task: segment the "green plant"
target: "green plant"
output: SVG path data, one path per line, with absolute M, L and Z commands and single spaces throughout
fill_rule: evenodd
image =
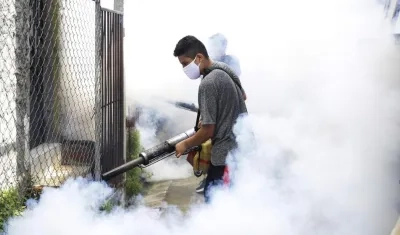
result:
M 143 187 L 143 185 L 141 181 L 141 169 L 139 168 L 134 168 L 126 173 L 126 179 L 125 188 L 126 196 L 129 198 L 133 197 L 137 195 L 142 191 Z M 140 134 L 138 130 L 134 128 L 128 130 L 127 147 L 127 161 L 133 160 L 137 158 L 141 150 L 140 141 Z
M 24 204 L 24 200 L 21 199 L 18 194 L 18 190 L 14 189 L 8 189 L 10 190 L 1 191 L 0 194 L 0 231 L 3 231 L 5 223 L 10 217 L 19 216 L 23 212 L 25 208 Z
M 127 142 L 128 140 L 127 149 L 127 156 L 128 160 L 131 160 L 137 158 L 141 150 L 140 139 L 140 135 L 139 131 L 135 128 L 133 128 L 128 131 L 128 135 Z
M 114 206 L 113 203 L 109 202 L 111 201 L 107 201 L 100 207 L 100 211 L 105 211 L 107 213 L 111 212 L 111 210 L 112 210 Z

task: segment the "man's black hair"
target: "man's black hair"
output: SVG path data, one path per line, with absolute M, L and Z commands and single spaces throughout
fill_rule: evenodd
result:
M 204 44 L 194 36 L 188 35 L 179 40 L 175 48 L 174 52 L 174 56 L 176 57 L 181 56 L 183 55 L 192 59 L 194 59 L 197 54 L 199 53 L 203 54 L 206 59 L 210 58 L 209 57 L 208 53 Z

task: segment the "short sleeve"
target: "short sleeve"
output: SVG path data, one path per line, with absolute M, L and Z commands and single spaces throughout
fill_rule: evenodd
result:
M 217 95 L 217 91 L 214 82 L 211 80 L 205 80 L 203 81 L 202 81 L 199 87 L 199 93 L 198 95 L 200 112 L 202 120 L 202 125 L 212 124 L 216 124 L 217 120 L 217 102 L 218 104 Z

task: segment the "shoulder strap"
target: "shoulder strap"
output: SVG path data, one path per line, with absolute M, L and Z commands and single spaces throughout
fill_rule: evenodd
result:
M 221 68 L 208 68 L 210 69 L 206 69 L 205 72 L 204 76 L 208 75 L 212 70 L 218 69 L 223 71 L 228 74 L 228 75 L 232 80 L 240 89 L 241 90 L 243 90 L 241 84 L 240 84 L 234 79 L 232 77 L 225 69 Z M 194 128 L 196 132 L 199 130 L 198 123 L 199 125 L 200 113 L 200 109 L 199 107 L 197 114 L 197 116 L 195 126 Z
M 234 79 L 232 77 L 230 73 L 224 69 L 222 68 L 210 68 L 205 70 L 205 75 L 203 76 L 205 76 L 211 72 L 213 70 L 218 69 L 223 71 L 228 74 L 228 75 L 237 86 L 242 90 L 243 90 L 242 86 Z
M 196 132 L 199 130 L 198 123 L 199 125 L 200 112 L 200 108 L 197 113 L 196 123 L 194 128 Z

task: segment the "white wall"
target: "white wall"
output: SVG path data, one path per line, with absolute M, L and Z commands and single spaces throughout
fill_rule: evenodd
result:
M 61 17 L 59 61 L 60 77 L 60 91 L 57 95 L 61 104 L 61 121 L 61 133 L 57 133 L 70 140 L 95 140 L 94 125 L 95 84 L 95 1 L 69 0 L 61 0 Z M 15 17 L 14 0 L 1 0 L 0 5 L 0 54 L 0 152 L 4 146 L 15 143 L 16 139 L 16 106 L 15 102 L 16 94 L 15 59 L 15 41 L 12 35 L 15 31 L 14 17 Z M 0 155 L 0 189 L 15 186 L 15 181 L 11 180 L 15 177 L 16 169 L 16 151 L 11 151 L 6 154 Z M 47 152 L 52 151 L 51 158 L 40 155 L 41 158 L 51 159 L 52 155 L 57 157 L 60 152 L 60 148 L 49 148 L 46 144 L 45 148 Z M 45 65 L 42 69 L 49 69 L 49 65 Z M 39 163 L 35 165 L 42 167 Z
M 16 95 L 15 58 L 15 42 L 11 33 L 15 31 L 15 24 L 13 16 L 15 15 L 14 0 L 2 0 L 0 3 L 0 18 L 2 22 L 0 25 L 0 190 L 6 188 L 15 186 L 15 181 L 10 180 L 16 177 L 16 151 L 11 151 L 6 154 L 1 154 L 1 148 L 16 142 L 16 128 L 15 124 L 16 116 L 16 105 L 15 101 Z
M 101 0 L 101 7 L 113 10 L 114 8 L 114 0 Z
M 62 132 L 63 136 L 69 139 L 78 140 L 95 140 L 94 126 L 95 124 L 94 114 L 95 96 L 95 6 L 94 1 L 68 0 L 62 0 L 62 8 L 67 9 L 61 13 L 62 18 L 61 25 L 61 48 L 60 52 L 61 72 L 61 91 L 60 98 L 62 105 Z
M 0 19 L 3 21 L 0 25 L 0 147 L 15 142 L 16 138 L 16 131 L 15 122 L 16 118 L 15 103 L 16 87 L 15 66 L 14 62 L 15 58 L 14 48 L 14 42 L 10 32 L 16 31 L 14 21 L 15 10 L 13 7 L 15 1 L 9 0 L 2 0 L 0 3 Z M 1 164 L 1 158 L 0 160 L 0 166 Z
M 94 120 L 93 116 L 94 112 L 95 92 L 95 26 L 95 6 L 93 1 L 67 0 L 62 0 L 62 9 L 66 9 L 61 14 L 62 19 L 61 24 L 61 48 L 60 52 L 61 74 L 61 90 L 59 97 L 61 101 L 62 135 L 69 139 L 75 139 L 94 140 Z M 14 52 L 15 46 L 11 34 L 15 30 L 14 19 L 13 19 L 15 12 L 13 0 L 2 0 L 0 3 L 0 19 L 5 19 L 6 24 L 0 24 L 0 127 L 0 147 L 15 142 L 16 136 L 16 130 L 14 120 L 16 119 L 15 104 L 15 94 L 16 80 L 15 75 Z

